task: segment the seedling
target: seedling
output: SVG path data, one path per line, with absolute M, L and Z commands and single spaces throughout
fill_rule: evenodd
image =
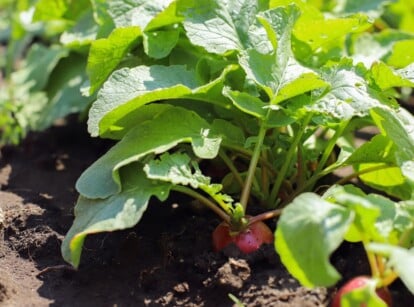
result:
M 189 195 L 213 211 L 221 220 L 213 234 L 213 246 L 218 252 L 232 242 L 244 252 L 256 251 L 263 243 L 274 243 L 282 261 L 293 276 L 306 286 L 331 286 L 338 282 L 340 276 L 329 262 L 330 255 L 344 240 L 364 242 L 374 278 L 380 281 L 379 287 L 386 286 L 398 276 L 414 291 L 412 274 L 407 277 L 398 265 L 403 254 L 408 262 L 413 262 L 411 233 L 414 226 L 414 210 L 410 209 L 414 186 L 413 163 L 414 151 L 413 116 L 399 105 L 397 87 L 414 87 L 414 65 L 383 53 L 358 53 L 361 44 L 369 40 L 390 51 L 402 39 L 414 39 L 410 34 L 375 33 L 373 21 L 381 15 L 383 6 L 356 11 L 352 5 L 334 7 L 328 17 L 318 8 L 300 1 L 164 0 L 147 2 L 111 1 L 100 20 L 114 22 L 110 34 L 91 43 L 87 67 L 90 84 L 83 92 L 97 97 L 89 110 L 88 129 L 92 136 L 112 139 L 118 142 L 82 174 L 75 185 L 80 195 L 75 210 L 75 220 L 62 245 L 63 258 L 76 267 L 80 264 L 83 241 L 88 234 L 130 228 L 138 223 L 153 196 L 164 202 L 172 191 Z M 321 179 L 344 167 L 353 168 L 352 174 L 341 179 L 320 197 L 325 187 L 320 185 Z M 372 188 L 401 202 L 367 195 L 351 186 L 341 186 L 357 178 Z M 353 132 L 365 127 L 375 127 L 379 133 L 359 148 L 354 141 Z M 279 218 L 274 238 L 263 220 Z M 387 215 L 391 209 L 404 215 L 404 223 L 395 215 Z M 219 167 L 221 175 L 213 174 L 209 166 Z M 387 224 L 386 231 L 376 225 L 383 222 Z

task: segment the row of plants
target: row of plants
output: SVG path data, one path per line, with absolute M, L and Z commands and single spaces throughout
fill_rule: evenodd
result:
M 368 307 L 392 305 L 387 287 L 398 278 L 414 293 L 414 189 L 414 116 L 402 106 L 408 103 L 414 82 L 414 32 L 413 5 L 409 0 L 385 1 L 185 0 L 40 1 L 17 1 L 11 13 L 12 29 L 6 36 L 8 43 L 5 88 L 2 99 L 0 121 L 7 122 L 3 129 L 3 141 L 16 141 L 28 131 L 46 128 L 56 119 L 73 112 L 87 113 L 88 130 L 91 136 L 115 140 L 115 145 L 82 174 L 75 185 L 80 195 L 75 208 L 75 220 L 62 245 L 63 258 L 75 267 L 79 267 L 83 243 L 87 235 L 133 227 L 139 222 L 153 196 L 164 202 L 173 191 L 188 195 L 215 212 L 222 220 L 212 234 L 213 248 L 218 251 L 233 243 L 244 253 L 254 252 L 264 243 L 272 243 L 286 268 L 304 287 L 333 286 L 342 278 L 328 259 L 343 241 L 363 243 L 373 276 L 358 278 L 339 292 L 332 306 L 355 306 L 363 301 Z M 356 145 L 354 132 L 366 127 L 375 128 L 377 133 L 363 145 Z M 320 186 L 321 180 L 344 168 L 352 169 L 351 173 L 328 186 Z M 277 226 L 274 234 L 263 221 L 276 218 Z M 355 178 L 375 192 L 369 193 L 354 184 Z M 1 1 L 5 8 L 11 1 Z

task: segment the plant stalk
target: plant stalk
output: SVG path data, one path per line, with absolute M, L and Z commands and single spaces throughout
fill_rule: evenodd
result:
M 199 201 L 218 215 L 221 219 L 229 224 L 230 224 L 230 216 L 228 215 L 213 202 L 204 196 L 197 192 L 187 187 L 178 185 L 172 187 L 172 190 L 185 194 Z
M 380 277 L 380 273 L 381 273 L 379 270 L 377 260 L 375 254 L 374 254 L 368 250 L 367 245 L 368 242 L 365 240 L 362 241 L 366 253 L 371 270 L 371 273 L 373 277 L 378 278 Z
M 261 155 L 261 150 L 264 140 L 266 133 L 265 120 L 261 124 L 257 140 L 249 166 L 247 175 L 246 179 L 241 195 L 240 202 L 245 212 L 250 194 L 254 177 L 255 177 L 256 168 Z
M 339 137 L 341 136 L 348 125 L 349 121 L 344 121 L 346 122 L 341 123 L 333 136 L 329 141 L 318 164 L 317 168 L 314 173 L 318 173 L 321 172 L 329 158 L 334 148 Z
M 304 132 L 312 117 L 312 113 L 310 113 L 305 119 L 301 128 L 296 135 L 287 153 L 286 160 L 281 169 L 276 179 L 276 181 L 272 189 L 270 196 L 270 203 L 274 204 L 275 203 L 276 203 L 278 193 L 282 183 L 285 178 L 286 174 L 295 154 L 295 152 L 301 139 Z
M 249 221 L 249 225 L 253 224 L 259 221 L 262 221 L 280 216 L 282 213 L 283 209 L 276 209 L 271 211 L 265 212 L 263 213 L 250 218 Z
M 245 186 L 242 178 L 239 172 L 235 166 L 233 162 L 227 155 L 224 151 L 225 150 L 220 150 L 219 153 L 219 155 L 222 160 L 226 165 L 232 173 L 234 177 L 241 187 Z

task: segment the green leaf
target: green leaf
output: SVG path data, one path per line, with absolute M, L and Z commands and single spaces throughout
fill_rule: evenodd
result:
M 108 1 L 104 0 L 91 0 L 91 6 L 93 7 L 94 17 L 95 21 L 100 25 L 104 26 L 108 26 L 108 24 L 111 24 L 111 19 L 108 13 L 108 10 L 109 6 Z
M 205 48 L 208 52 L 222 54 L 230 51 L 246 49 L 255 46 L 264 53 L 269 52 L 271 48 L 264 29 L 258 26 L 256 15 L 264 6 L 260 3 L 263 1 L 253 0 L 186 0 L 178 2 L 181 14 L 185 17 L 183 23 L 186 33 L 192 44 Z
M 401 206 L 387 198 L 376 194 L 370 194 L 366 195 L 362 190 L 351 185 L 344 186 L 333 186 L 324 193 L 324 199 L 341 205 L 354 212 L 354 219 L 345 237 L 345 239 L 351 242 L 366 242 L 371 241 L 382 242 L 386 242 L 394 244 L 398 243 L 400 234 L 396 233 L 396 228 L 401 228 L 401 216 L 404 215 L 404 210 L 400 208 Z
M 109 138 L 116 140 L 119 140 L 123 138 L 131 128 L 135 127 L 137 123 L 141 123 L 147 121 L 151 121 L 162 113 L 174 107 L 169 104 L 149 104 L 143 106 L 136 111 L 128 113 L 127 115 L 121 118 L 117 122 L 117 130 L 115 127 L 106 133 L 102 135 L 102 137 Z
M 38 91 L 44 89 L 48 81 L 50 74 L 61 59 L 67 57 L 69 53 L 67 49 L 61 46 L 56 45 L 48 47 L 38 44 L 33 44 L 30 49 L 26 58 L 23 64 L 23 68 L 13 73 L 12 78 L 14 83 L 20 84 L 24 84 L 29 87 L 31 91 Z
M 407 66 L 413 63 L 414 61 L 414 39 L 409 40 L 396 42 L 393 49 L 390 55 L 386 60 L 386 63 L 397 68 L 402 68 Z
M 357 13 L 362 13 L 367 15 L 373 20 L 380 17 L 384 11 L 385 6 L 395 1 L 393 0 L 345 0 L 343 1 L 336 1 L 336 6 L 332 10 L 335 14 L 347 15 Z
M 154 0 L 150 1 L 144 0 L 113 0 L 109 2 L 109 13 L 113 19 L 116 27 L 121 27 L 138 26 L 143 31 L 153 18 L 168 8 L 168 6 L 175 0 Z
M 240 64 L 246 72 L 248 78 L 253 80 L 265 90 L 271 100 L 271 103 L 275 104 L 290 98 L 327 85 L 314 71 L 301 65 L 294 57 L 291 47 L 291 37 L 293 27 L 299 15 L 299 10 L 294 4 L 287 7 L 281 7 L 261 13 L 259 18 L 264 27 L 267 31 L 268 35 L 274 46 L 275 50 L 269 54 L 263 54 L 260 49 L 250 49 L 242 53 L 239 60 Z
M 389 66 L 382 62 L 378 62 L 373 65 L 371 71 L 376 84 L 383 90 L 389 89 L 395 87 L 414 87 L 414 64 L 410 64 L 410 65 L 402 69 L 395 70 Z
M 194 151 L 200 158 L 213 158 L 217 155 L 219 143 L 219 139 L 215 136 L 211 137 L 209 134 L 210 125 L 194 112 L 177 107 L 173 107 L 159 113 L 151 120 L 138 123 L 124 136 L 124 138 L 93 164 L 83 173 L 76 183 L 76 187 L 80 194 L 89 198 L 106 198 L 119 192 L 121 188 L 118 171 L 122 167 L 133 162 L 138 160 L 151 153 L 159 154 L 167 151 L 182 142 L 191 143 Z
M 361 66 L 354 66 L 350 60 L 344 59 L 339 64 L 324 68 L 322 72 L 323 79 L 330 83 L 330 88 L 326 90 L 313 91 L 313 97 L 319 97 L 315 99 L 315 103 L 307 108 L 310 110 L 336 118 L 342 120 L 346 120 L 356 116 L 361 117 L 367 116 L 372 108 L 382 106 L 383 104 L 380 99 L 380 95 L 369 87 L 365 76 L 366 72 Z
M 228 87 L 224 87 L 223 94 L 229 98 L 237 108 L 246 113 L 254 116 L 258 118 L 264 119 L 267 113 L 266 104 L 260 99 L 249 94 L 244 92 L 234 91 L 230 90 Z
M 60 42 L 68 47 L 73 48 L 80 48 L 88 45 L 92 43 L 96 39 L 98 32 L 98 26 L 93 18 L 93 10 L 88 10 L 79 18 L 74 26 L 63 33 L 60 38 Z
M 50 0 L 52 1 L 45 0 L 41 0 L 36 3 L 36 9 L 33 17 L 34 21 L 38 21 L 53 20 L 60 19 L 66 12 L 69 6 L 68 1 L 64 0 Z
M 375 63 L 380 61 L 385 62 L 387 58 L 391 55 L 394 46 L 397 42 L 413 38 L 413 34 L 403 32 L 389 29 L 376 33 L 372 33 L 364 32 L 353 36 L 349 38 L 349 52 L 356 63 L 362 62 L 368 69 Z
M 123 129 L 127 130 L 132 127 L 120 127 L 119 122 L 125 117 L 129 117 L 133 113 L 139 112 L 139 108 L 148 103 L 163 100 L 183 98 L 196 100 L 214 104 L 227 109 L 230 103 L 222 94 L 223 86 L 228 74 L 232 73 L 236 69 L 236 65 L 230 65 L 224 69 L 221 75 L 207 84 L 197 87 L 196 75 L 194 71 L 188 71 L 185 67 L 180 65 L 164 66 L 155 65 L 150 67 L 144 66 L 139 66 L 131 69 L 124 68 L 114 72 L 99 92 L 97 100 L 92 106 L 89 113 L 88 126 L 89 133 L 94 136 L 105 136 L 110 135 L 113 130 L 119 131 Z
M 115 194 L 108 198 L 100 199 L 90 199 L 80 196 L 75 208 L 75 219 L 73 224 L 66 236 L 61 247 L 64 259 L 75 267 L 79 267 L 80 258 L 83 244 L 86 236 L 90 234 L 124 229 L 132 227 L 138 223 L 146 209 L 151 196 L 155 195 L 162 200 L 165 200 L 168 196 L 170 185 L 165 183 L 152 181 L 147 179 L 139 164 L 132 164 L 120 171 L 120 177 L 123 184 L 122 189 L 119 193 Z
M 406 32 L 414 32 L 414 3 L 410 0 L 399 0 L 388 6 L 383 18 L 387 23 L 391 25 L 391 27 L 399 29 Z
M 144 38 L 143 42 L 145 53 L 149 56 L 156 59 L 160 59 L 168 56 L 172 49 L 174 48 L 178 41 L 180 32 L 178 29 L 165 31 L 165 30 L 160 31 L 144 32 Z
M 81 93 L 81 88 L 87 80 L 87 77 L 85 71 L 86 59 L 78 54 L 72 53 L 68 57 L 61 60 L 52 73 L 47 88 L 49 99 L 48 104 L 43 109 L 39 120 L 36 126 L 36 130 L 41 130 L 51 126 L 56 119 L 62 118 L 69 114 L 81 112 L 87 109 L 92 101 L 92 97 L 84 97 Z
M 136 46 L 142 34 L 139 28 L 134 26 L 132 27 L 128 27 L 115 29 L 109 36 L 108 38 L 99 39 L 94 41 L 91 46 L 88 59 L 87 70 L 90 80 L 90 93 L 94 93 L 99 88 L 132 48 Z
M 175 185 L 189 185 L 195 189 L 210 184 L 210 178 L 203 175 L 198 167 L 195 163 L 191 163 L 191 159 L 187 154 L 181 153 L 173 153 L 175 154 L 163 153 L 158 160 L 152 160 L 144 166 L 144 170 L 148 178 L 162 181 L 169 182 Z
M 194 73 L 186 70 L 184 66 L 157 66 L 140 66 L 133 68 L 123 68 L 114 72 L 106 82 L 103 87 L 98 93 L 97 101 L 91 107 L 88 120 L 88 130 L 92 136 L 97 136 L 106 133 L 116 121 L 134 110 L 149 102 L 165 99 L 178 98 L 190 93 L 192 88 L 196 88 L 196 83 L 194 77 Z
M 352 215 L 350 211 L 345 209 L 340 206 L 332 204 L 324 200 L 317 195 L 312 193 L 304 193 L 294 199 L 294 201 L 285 208 L 279 220 L 275 238 L 275 245 L 283 263 L 292 275 L 300 281 L 302 285 L 309 287 L 320 286 L 329 286 L 334 284 L 339 280 L 340 276 L 334 267 L 330 264 L 329 259 L 332 252 L 340 245 L 352 219 Z
M 366 142 L 354 151 L 343 163 L 345 165 L 356 165 L 365 163 L 369 163 L 396 164 L 395 153 L 396 148 L 393 141 L 392 141 L 387 137 L 383 135 L 375 135 L 372 139 Z
M 413 159 L 414 155 L 414 118 L 407 110 L 400 108 L 396 110 L 387 108 L 382 108 L 378 107 L 372 109 L 370 113 L 373 119 L 383 135 L 384 135 L 391 139 L 396 145 L 398 149 L 397 153 L 397 161 L 409 161 Z
M 414 294 L 414 248 L 406 249 L 401 247 L 383 244 L 371 243 L 368 247 L 370 251 L 387 256 L 389 259 L 388 263 L 397 274 L 402 281 L 409 290 Z

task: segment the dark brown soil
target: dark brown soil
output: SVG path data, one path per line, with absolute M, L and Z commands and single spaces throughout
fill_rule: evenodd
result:
M 77 196 L 74 185 L 80 173 L 107 149 L 110 144 L 97 140 L 92 140 L 86 135 L 84 127 L 78 123 L 54 127 L 43 133 L 32 134 L 18 147 L 3 147 L 0 163 L 0 221 L 4 217 L 3 225 L 0 229 L 0 306 L 213 306 L 238 306 L 230 299 L 229 294 L 247 306 L 328 306 L 334 289 L 317 288 L 312 290 L 301 287 L 283 268 L 272 246 L 267 246 L 250 256 L 243 256 L 231 247 L 221 253 L 211 252 L 210 234 L 219 221 L 208 212 L 196 212 L 186 200 L 173 195 L 166 203 L 152 203 L 141 221 L 135 228 L 124 231 L 90 236 L 86 240 L 80 268 L 75 271 L 62 260 L 60 253 L 60 244 L 73 219 L 73 209 Z M 358 245 L 344 245 L 331 259 L 346 278 L 367 272 L 364 255 Z M 401 283 L 396 283 L 391 289 L 396 306 L 413 306 L 414 299 Z

